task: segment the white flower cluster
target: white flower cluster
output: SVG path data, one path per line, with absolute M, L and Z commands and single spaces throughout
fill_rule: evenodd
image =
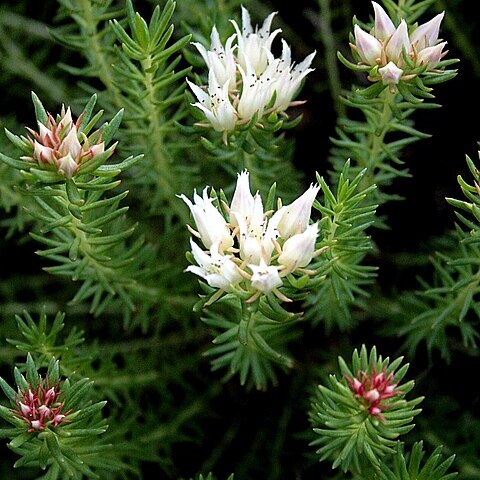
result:
M 315 52 L 309 55 L 299 64 L 292 63 L 290 47 L 282 40 L 283 47 L 281 57 L 276 59 L 271 51 L 273 40 L 281 30 L 270 31 L 272 21 L 275 13 L 270 14 L 265 20 L 261 28 L 252 28 L 249 12 L 242 5 L 242 30 L 233 19 L 232 22 L 236 33 L 229 37 L 223 47 L 216 27 L 212 28 L 210 51 L 199 43 L 194 43 L 209 68 L 208 86 L 204 89 L 186 80 L 199 102 L 192 104 L 203 112 L 210 125 L 217 131 L 226 132 L 233 130 L 237 124 L 247 124 L 256 114 L 259 120 L 265 114 L 272 112 L 283 112 L 288 108 L 304 77 L 314 69 L 310 68 Z M 269 105 L 275 95 L 274 105 Z
M 444 16 L 444 11 L 429 21 L 416 27 L 409 35 L 407 23 L 402 19 L 397 28 L 383 8 L 377 2 L 372 2 L 375 14 L 374 28 L 369 34 L 356 24 L 354 28 L 355 44 L 350 46 L 358 53 L 362 63 L 374 67 L 378 66 L 378 77 L 371 77 L 375 81 L 381 79 L 385 85 L 396 85 L 401 80 L 407 80 L 412 77 L 408 75 L 409 66 L 405 63 L 404 50 L 415 67 L 426 66 L 427 70 L 434 69 L 446 53 L 443 50 L 447 42 L 442 42 L 438 39 L 440 26 Z
M 304 269 L 310 262 L 315 254 L 315 244 L 318 233 L 318 223 L 309 224 L 312 206 L 319 189 L 318 185 L 311 185 L 306 192 L 289 205 L 281 206 L 275 211 L 264 212 L 262 200 L 258 192 L 252 196 L 249 184 L 249 173 L 245 171 L 238 175 L 236 187 L 230 206 L 224 206 L 228 213 L 228 221 L 214 204 L 208 193 L 208 186 L 203 191 L 202 197 L 195 192 L 193 202 L 184 195 L 179 195 L 190 208 L 197 230 L 189 227 L 190 232 L 202 242 L 206 250 L 201 249 L 191 238 L 191 251 L 197 265 L 188 266 L 187 270 L 203 278 L 212 287 L 219 289 L 218 296 L 226 292 L 236 291 L 251 294 L 249 301 L 255 301 L 263 293 L 271 292 L 284 302 L 290 300 L 277 290 L 283 283 L 283 277 L 293 272 L 312 273 Z

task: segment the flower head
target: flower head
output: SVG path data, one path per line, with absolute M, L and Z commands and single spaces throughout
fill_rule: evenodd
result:
M 199 102 L 192 104 L 203 111 L 208 124 L 197 124 L 201 126 L 212 126 L 215 130 L 223 132 L 225 143 L 227 133 L 233 130 L 239 125 L 249 124 L 254 118 L 259 123 L 272 112 L 285 112 L 292 103 L 292 99 L 299 90 L 302 80 L 314 69 L 310 68 L 315 52 L 309 55 L 300 64 L 295 64 L 291 58 L 290 47 L 283 41 L 282 56 L 277 58 L 272 52 L 272 43 L 281 30 L 277 29 L 271 32 L 271 25 L 276 13 L 271 13 L 264 21 L 262 26 L 253 28 L 248 10 L 242 7 L 242 28 L 232 19 L 235 33 L 229 37 L 224 46 L 221 42 L 216 27 L 212 28 L 210 50 L 199 43 L 193 43 L 202 56 L 209 70 L 207 88 L 201 88 L 186 80 Z
M 224 204 L 225 210 L 228 214 L 228 223 L 221 210 L 214 205 L 205 188 L 201 197 L 195 191 L 193 203 L 183 195 L 178 196 L 186 202 L 193 214 L 198 232 L 189 227 L 192 234 L 201 239 L 207 251 L 202 250 L 196 243 L 191 240 L 191 250 L 195 265 L 188 266 L 186 270 L 201 277 L 211 286 L 220 290 L 219 296 L 224 292 L 247 293 L 251 295 L 248 301 L 253 302 L 263 294 L 271 292 L 284 302 L 290 300 L 277 289 L 283 286 L 283 278 L 290 274 L 309 274 L 313 271 L 303 270 L 310 262 L 315 254 L 315 245 L 318 232 L 318 224 L 309 225 L 311 208 L 319 187 L 311 185 L 307 191 L 291 204 L 280 208 L 275 212 L 265 211 L 260 193 L 252 194 L 249 183 L 249 174 L 246 170 L 238 174 L 237 183 L 230 206 Z
M 38 384 L 35 388 L 30 387 L 26 390 L 19 390 L 17 401 L 18 410 L 13 410 L 14 413 L 25 421 L 28 426 L 28 432 L 31 432 L 44 430 L 48 427 L 57 427 L 60 423 L 68 421 L 67 416 L 70 412 L 63 412 L 63 404 L 60 400 L 61 393 L 58 385 L 51 386 L 41 378 Z
M 79 134 L 78 130 L 82 122 L 82 115 L 74 122 L 69 108 L 62 107 L 60 114 L 55 118 L 49 114 L 46 124 L 38 123 L 38 132 L 28 128 L 27 129 L 31 135 L 28 139 L 33 148 L 32 156 L 22 156 L 23 160 L 32 160 L 43 166 L 48 164 L 56 166 L 58 172 L 68 178 L 72 178 L 78 170 L 83 162 L 105 152 L 105 146 L 100 133 L 96 131 L 89 139 L 83 133 Z M 113 148 L 109 154 L 113 154 Z M 92 138 L 97 139 L 92 142 Z
M 381 414 L 382 411 L 388 408 L 387 400 L 395 396 L 404 393 L 396 389 L 398 383 L 393 383 L 393 372 L 387 375 L 384 370 L 378 374 L 374 368 L 371 373 L 360 371 L 357 373 L 357 377 L 352 379 L 347 377 L 347 380 L 356 397 L 360 400 L 364 409 L 372 416 L 377 416 L 384 421 L 384 418 Z
M 392 88 L 401 81 L 407 81 L 426 70 L 418 70 L 418 67 L 427 66 L 427 70 L 434 70 L 445 54 L 444 49 L 446 42 L 440 42 L 438 38 L 441 23 L 444 17 L 444 11 L 429 21 L 415 28 L 409 32 L 409 27 L 403 18 L 396 27 L 383 8 L 377 2 L 372 2 L 375 15 L 374 26 L 370 32 L 366 32 L 360 26 L 355 25 L 354 30 L 355 44 L 351 45 L 361 64 L 367 65 L 373 68 L 378 67 L 379 75 L 371 73 L 369 77 L 371 81 L 381 81 Z

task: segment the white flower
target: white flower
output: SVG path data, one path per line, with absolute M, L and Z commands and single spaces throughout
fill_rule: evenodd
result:
M 403 70 L 396 66 L 396 64 L 390 61 L 385 67 L 379 68 L 378 72 L 381 74 L 382 82 L 386 85 L 394 85 L 398 84 L 404 72 Z
M 228 82 L 229 91 L 235 89 L 236 85 L 236 63 L 232 45 L 236 35 L 235 33 L 227 39 L 225 47 L 221 44 L 218 32 L 215 26 L 213 26 L 211 34 L 211 44 L 210 49 L 208 52 L 203 45 L 197 42 L 192 42 L 202 56 L 209 69 L 213 71 L 217 80 L 220 85 L 224 85 Z
M 239 115 L 242 120 L 247 121 L 251 120 L 256 113 L 259 119 L 262 117 L 263 113 L 273 94 L 273 84 L 277 81 L 267 68 L 258 78 L 253 68 L 247 58 L 246 65 L 246 70 L 241 66 L 238 67 L 242 78 L 242 91 L 238 102 L 237 109 Z
M 251 281 L 251 285 L 256 289 L 264 293 L 268 293 L 274 289 L 280 287 L 283 283 L 280 277 L 278 270 L 275 266 L 269 266 L 265 264 L 262 260 L 259 265 L 252 264 L 248 265 L 252 272 Z
M 286 239 L 298 233 L 304 232 L 308 225 L 310 219 L 312 206 L 320 187 L 316 185 L 311 184 L 307 191 L 305 192 L 292 203 L 279 209 L 273 216 L 271 221 L 277 221 L 277 227 L 281 238 Z
M 292 236 L 286 241 L 282 248 L 282 252 L 278 258 L 278 263 L 283 266 L 287 267 L 284 274 L 292 272 L 298 268 L 302 268 L 308 265 L 312 259 L 315 249 L 315 244 L 318 233 L 318 223 L 309 225 L 304 232 Z
M 259 30 L 257 25 L 254 32 L 252 27 L 249 12 L 242 5 L 242 29 L 241 31 L 236 21 L 232 20 L 231 21 L 237 33 L 237 43 L 238 41 L 237 56 L 239 65 L 246 71 L 249 64 L 258 77 L 265 71 L 268 63 L 267 52 L 271 52 L 271 46 L 274 39 L 281 30 L 280 28 L 270 33 L 271 24 L 276 12 L 272 13 L 265 19 L 263 25 Z
M 375 13 L 374 34 L 375 38 L 384 42 L 386 40 L 394 33 L 396 29 L 392 21 L 387 14 L 383 8 L 377 3 L 372 1 L 373 8 Z
M 208 195 L 208 187 L 204 188 L 202 198 L 194 190 L 194 204 L 184 195 L 179 195 L 179 198 L 183 199 L 189 207 L 195 221 L 196 226 L 201 239 L 206 248 L 210 249 L 214 243 L 218 243 L 218 249 L 221 253 L 233 245 L 233 240 L 228 227 L 226 221 L 218 209 L 213 205 L 212 200 Z
M 310 66 L 316 52 L 313 52 L 309 55 L 298 65 L 293 65 L 291 59 L 291 53 L 290 48 L 286 42 L 282 39 L 283 48 L 281 58 L 275 60 L 276 64 L 276 69 L 275 74 L 276 80 L 274 89 L 276 93 L 276 99 L 273 108 L 276 111 L 283 111 L 288 108 L 303 79 L 309 73 L 314 70 Z
M 186 271 L 193 273 L 205 279 L 210 286 L 228 291 L 231 287 L 240 282 L 243 278 L 240 274 L 236 265 L 231 259 L 232 255 L 221 255 L 218 251 L 218 241 L 213 245 L 209 253 L 204 252 L 193 240 L 190 240 L 192 254 L 198 266 L 191 265 L 186 268 Z
M 410 41 L 412 45 L 418 52 L 426 48 L 434 46 L 438 40 L 440 26 L 442 21 L 444 17 L 445 12 L 442 12 L 429 21 L 419 26 L 411 33 L 410 37 Z
M 427 65 L 429 70 L 434 68 L 445 54 L 444 49 L 446 42 L 440 43 L 438 39 L 440 26 L 444 16 L 444 11 L 429 21 L 416 27 L 409 35 L 407 23 L 403 19 L 396 28 L 384 9 L 377 2 L 372 2 L 375 15 L 374 27 L 371 34 L 364 31 L 356 24 L 354 28 L 355 43 L 353 47 L 357 52 L 362 62 L 373 67 L 378 66 L 381 78 L 385 85 L 396 85 L 402 77 L 409 78 L 409 73 L 403 58 L 404 52 L 410 57 L 417 66 Z
M 234 129 L 237 118 L 235 109 L 232 105 L 228 94 L 229 82 L 227 81 L 220 87 L 213 69 L 209 70 L 209 78 L 208 93 L 196 85 L 192 83 L 187 79 L 188 84 L 199 101 L 193 105 L 201 110 L 216 131 L 229 131 Z
M 356 24 L 354 27 L 355 44 L 357 53 L 358 53 L 362 61 L 367 64 L 373 66 L 377 64 L 381 57 L 382 53 L 382 46 L 381 42 L 371 35 L 363 30 Z

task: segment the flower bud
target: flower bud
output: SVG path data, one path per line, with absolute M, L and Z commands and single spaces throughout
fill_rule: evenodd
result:
M 405 20 L 402 20 L 397 28 L 386 45 L 385 50 L 386 55 L 388 60 L 397 63 L 402 63 L 403 48 L 405 48 L 407 52 L 409 52 L 410 46 L 410 42 L 408 34 L 408 28 Z
M 304 232 L 308 225 L 310 219 L 312 206 L 320 187 L 316 185 L 311 184 L 308 190 L 293 202 L 277 211 L 272 218 L 270 222 L 278 221 L 278 231 L 282 239 L 286 239 L 298 233 Z
M 443 42 L 439 44 L 431 47 L 425 48 L 418 53 L 416 60 L 418 65 L 428 65 L 430 70 L 435 67 L 446 53 L 447 52 L 443 52 L 443 49 L 448 42 Z
M 388 15 L 383 8 L 377 3 L 372 1 L 373 8 L 375 13 L 374 34 L 376 39 L 383 41 L 387 40 L 396 30 L 394 25 L 392 21 Z
M 318 233 L 318 222 L 307 227 L 307 229 L 302 233 L 294 235 L 287 240 L 283 246 L 282 251 L 278 259 L 278 263 L 286 267 L 287 267 L 287 272 L 292 272 L 298 268 L 306 267 L 312 259 L 315 248 L 315 244 Z
M 381 57 L 382 51 L 382 44 L 375 37 L 364 31 L 356 24 L 354 28 L 355 42 L 356 49 L 362 61 L 368 65 L 375 66 L 377 62 Z
M 246 170 L 238 174 L 236 188 L 231 202 L 230 209 L 231 214 L 230 217 L 230 221 L 234 226 L 238 226 L 237 216 L 245 219 L 249 218 L 252 213 L 254 205 L 254 198 L 250 190 L 249 181 L 249 172 Z

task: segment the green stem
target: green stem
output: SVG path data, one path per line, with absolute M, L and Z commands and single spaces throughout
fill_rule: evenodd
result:
M 145 137 L 147 157 L 151 159 L 151 165 L 154 170 L 155 182 L 163 200 L 168 204 L 168 208 L 178 216 L 182 223 L 188 223 L 189 219 L 188 212 L 178 200 L 176 196 L 178 192 L 173 188 L 176 184 L 173 180 L 170 166 L 172 165 L 165 145 L 160 110 L 157 106 L 159 103 L 156 94 L 154 82 L 155 72 L 149 72 L 153 65 L 151 54 L 141 62 L 144 75 L 144 84 L 146 93 L 145 102 L 146 110 L 148 121 L 147 136 Z M 152 204 L 152 208 L 156 208 L 157 205 Z
M 72 233 L 79 243 L 78 250 L 79 254 L 88 260 L 88 264 L 91 269 L 97 273 L 97 279 L 101 285 L 103 278 L 110 285 L 117 285 L 135 294 L 136 299 L 146 299 L 155 300 L 158 294 L 157 289 L 147 287 L 124 275 L 120 275 L 118 270 L 105 265 L 99 262 L 92 251 L 92 246 L 87 232 L 80 228 L 83 221 L 72 214 L 72 210 L 79 207 L 71 203 L 65 190 L 64 191 L 63 200 L 65 209 L 69 212 L 70 218 L 69 226 Z M 73 188 L 77 188 L 73 179 L 67 181 L 72 182 L 74 186 Z M 114 292 L 117 289 L 113 288 Z
M 95 70 L 96 74 L 105 86 L 107 90 L 112 96 L 113 102 L 117 108 L 123 108 L 124 104 L 120 90 L 114 83 L 109 67 L 112 62 L 108 55 L 105 45 L 102 44 L 100 35 L 97 28 L 100 19 L 94 13 L 91 0 L 80 0 L 80 9 L 84 14 L 83 20 L 87 26 L 86 29 L 80 27 L 82 31 L 83 35 L 87 42 L 88 48 L 83 51 L 91 65 Z
M 239 325 L 239 340 L 242 345 L 246 347 L 248 346 L 250 338 L 250 333 L 253 329 L 255 325 L 256 312 L 258 307 L 258 301 L 253 304 L 247 304 L 243 301 L 241 305 L 242 311 L 242 318 Z
M 392 107 L 395 101 L 395 94 L 386 87 L 379 97 L 382 101 L 379 111 L 378 122 L 374 129 L 367 138 L 366 143 L 368 146 L 368 154 L 360 156 L 357 160 L 360 167 L 368 169 L 358 186 L 360 191 L 367 188 L 374 183 L 376 171 L 381 161 L 381 153 L 385 144 L 385 137 L 390 129 L 390 123 L 392 119 Z

